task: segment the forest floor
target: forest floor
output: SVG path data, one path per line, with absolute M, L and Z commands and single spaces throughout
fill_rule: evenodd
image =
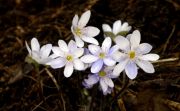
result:
M 0 111 L 180 111 L 180 29 L 180 1 L 176 0 L 0 0 L 0 56 Z M 126 86 L 124 91 L 120 92 L 122 88 L 122 84 L 121 79 L 115 81 L 116 86 L 112 94 L 104 96 L 97 86 L 87 90 L 82 86 L 82 82 L 89 72 L 76 72 L 68 79 L 63 76 L 62 69 L 52 70 L 51 68 L 45 69 L 42 65 L 40 68 L 41 73 L 37 74 L 32 65 L 25 62 L 25 58 L 29 54 L 25 46 L 25 40 L 29 43 L 32 38 L 37 37 L 41 44 L 52 43 L 53 45 L 57 45 L 57 41 L 61 39 L 68 41 L 73 38 L 70 28 L 72 23 L 72 19 L 76 13 L 80 15 L 88 9 L 91 10 L 91 17 L 88 25 L 97 26 L 102 32 L 96 38 L 100 43 L 104 39 L 102 31 L 102 26 L 103 22 L 112 25 L 115 20 L 122 20 L 123 22 L 127 22 L 132 26 L 132 30 L 138 29 L 141 33 L 142 39 L 141 41 L 152 44 L 153 48 L 152 52 L 156 53 L 160 55 L 160 60 L 154 64 L 156 72 L 153 74 L 147 74 L 140 70 L 137 78 L 131 81 Z M 61 89 L 58 90 L 49 74 L 49 73 L 53 75 Z

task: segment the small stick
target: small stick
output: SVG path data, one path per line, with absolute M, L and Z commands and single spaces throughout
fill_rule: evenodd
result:
M 167 62 L 171 62 L 179 60 L 179 58 L 169 58 L 165 59 L 161 59 L 156 61 L 151 62 L 154 63 L 160 63 Z

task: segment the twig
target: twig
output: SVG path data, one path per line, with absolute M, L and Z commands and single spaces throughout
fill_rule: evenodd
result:
M 173 101 L 168 99 L 164 100 L 163 98 L 162 102 L 166 105 L 172 110 L 176 111 L 180 111 L 180 103 L 178 102 Z
M 58 85 L 56 80 L 49 70 L 46 68 L 45 69 L 46 73 L 48 74 L 54 83 L 56 87 L 58 90 L 59 91 L 60 87 L 59 89 L 59 85 Z
M 165 44 L 164 45 L 163 51 L 162 54 L 164 54 L 167 48 L 167 44 L 168 45 L 171 38 L 174 33 L 176 27 L 177 26 L 173 25 L 173 28 L 168 38 L 167 39 Z
M 179 58 L 169 58 L 165 59 L 161 59 L 156 61 L 151 62 L 154 63 L 160 63 L 167 62 L 171 62 L 179 60 Z

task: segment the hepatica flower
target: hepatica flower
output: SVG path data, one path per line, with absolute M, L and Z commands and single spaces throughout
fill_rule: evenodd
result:
M 129 39 L 121 36 L 116 37 L 116 39 L 115 40 L 117 45 L 119 45 L 120 49 L 122 52 L 117 52 L 119 53 L 114 55 L 116 55 L 115 59 L 119 62 L 115 67 L 113 73 L 113 74 L 117 76 L 118 76 L 124 69 L 127 75 L 130 79 L 134 79 L 137 75 L 138 66 L 142 69 L 147 73 L 154 73 L 155 71 L 153 65 L 149 62 L 151 61 L 155 61 L 159 59 L 159 55 L 151 53 L 148 53 L 151 51 L 152 47 L 150 44 L 146 43 L 140 43 L 141 36 L 139 31 L 137 30 L 136 30 L 130 35 Z
M 64 76 L 66 77 L 70 77 L 72 74 L 74 69 L 78 70 L 82 70 L 84 69 L 84 65 L 82 61 L 78 58 L 81 57 L 83 55 L 84 51 L 84 49 L 83 48 L 79 48 L 77 47 L 75 42 L 72 40 L 70 41 L 68 45 L 62 40 L 59 40 L 58 43 L 59 47 L 53 47 L 52 50 L 54 54 L 52 56 L 54 59 L 47 64 L 51 66 L 51 67 L 55 69 L 60 68 L 65 66 L 64 71 Z
M 128 26 L 130 25 L 126 22 L 122 23 L 120 20 L 116 20 L 118 21 L 115 21 L 112 28 L 107 24 L 103 24 L 102 26 L 105 36 L 109 36 L 108 37 L 110 36 L 113 40 L 116 36 L 120 35 L 123 36 L 126 36 L 129 31 L 131 30 L 131 26 Z
M 98 73 L 101 69 L 103 67 L 103 63 L 104 64 L 108 66 L 112 66 L 115 65 L 116 61 L 112 58 L 112 56 L 118 49 L 116 45 L 112 47 L 111 46 L 112 41 L 111 41 L 110 37 L 109 37 L 105 38 L 105 39 L 102 44 L 102 47 L 95 45 L 89 45 L 88 48 L 91 54 L 83 55 L 85 56 L 81 57 L 81 60 L 85 63 L 92 63 L 91 70 L 92 73 Z
M 53 59 L 49 56 L 49 55 L 51 51 L 52 47 L 52 44 L 48 44 L 44 45 L 40 48 L 40 45 L 37 39 L 35 38 L 34 37 L 31 41 L 31 49 L 28 45 L 27 42 L 25 42 L 27 50 L 28 50 L 29 54 L 30 57 L 38 63 L 41 64 L 45 64 L 51 60 Z
M 100 84 L 100 88 L 103 92 L 104 95 L 108 94 L 109 92 L 110 94 L 114 86 L 114 84 L 112 80 L 112 78 L 116 78 L 116 77 L 112 75 L 113 69 L 113 67 L 104 67 L 106 68 L 102 68 L 101 71 L 100 71 L 97 73 L 89 74 L 87 80 L 86 78 L 83 82 L 83 84 L 86 88 L 90 88 L 95 84 L 99 82 Z
M 100 30 L 98 28 L 91 26 L 87 26 L 86 28 L 86 25 L 88 22 L 90 18 L 91 13 L 88 9 L 88 11 L 84 12 L 80 18 L 79 19 L 78 15 L 75 15 L 72 21 L 72 23 L 71 30 L 74 36 L 76 43 L 78 47 L 82 47 L 84 46 L 84 42 L 90 43 L 98 45 L 98 41 L 94 38 L 93 37 L 97 36 L 99 34 Z

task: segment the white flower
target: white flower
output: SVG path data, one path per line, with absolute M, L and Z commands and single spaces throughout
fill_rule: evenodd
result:
M 114 84 L 112 80 L 112 78 L 117 78 L 112 75 L 113 69 L 115 67 L 109 67 L 105 66 L 107 67 L 103 68 L 102 69 L 99 73 L 90 74 L 88 75 L 88 79 L 86 79 L 83 81 L 83 85 L 87 88 L 91 88 L 93 85 L 99 82 L 100 84 L 100 88 L 103 92 L 104 95 L 111 93 L 114 86 Z
M 94 38 L 93 37 L 97 36 L 99 34 L 100 30 L 98 28 L 91 26 L 87 26 L 86 28 L 86 25 L 88 22 L 90 18 L 91 13 L 88 9 L 88 11 L 84 12 L 80 18 L 80 20 L 78 16 L 79 15 L 75 15 L 72 21 L 72 23 L 71 30 L 74 36 L 76 43 L 78 47 L 83 47 L 84 45 L 84 41 L 90 43 L 97 45 L 99 44 L 97 40 Z
M 28 50 L 29 54 L 29 56 L 33 59 L 38 63 L 41 64 L 45 64 L 51 60 L 53 59 L 50 57 L 49 56 L 50 53 L 52 48 L 52 44 L 48 44 L 44 45 L 40 48 L 40 45 L 37 39 L 35 38 L 34 37 L 31 41 L 31 50 L 30 48 L 27 43 L 28 42 L 25 42 L 27 50 Z
M 92 63 L 91 70 L 92 73 L 98 73 L 101 69 L 103 67 L 103 63 L 104 64 L 108 66 L 112 66 L 115 65 L 116 61 L 114 60 L 113 60 L 112 56 L 114 53 L 115 52 L 119 49 L 118 48 L 116 45 L 111 48 L 111 44 L 112 42 L 110 37 L 109 37 L 105 38 L 105 39 L 102 44 L 102 47 L 95 45 L 89 45 L 88 48 L 91 54 L 83 55 L 85 56 L 81 57 L 81 60 L 85 63 Z
M 113 74 L 117 76 L 125 69 L 125 71 L 127 75 L 130 79 L 134 79 L 137 75 L 138 71 L 137 73 L 138 68 L 137 65 L 146 72 L 149 73 L 154 73 L 155 71 L 153 65 L 148 61 L 155 61 L 159 59 L 159 55 L 150 53 L 151 54 L 147 54 L 151 51 L 152 47 L 150 44 L 146 43 L 140 43 L 141 36 L 139 31 L 137 30 L 136 30 L 127 38 L 125 38 L 121 36 L 116 37 L 116 39 L 115 40 L 117 45 L 119 45 L 121 51 L 123 52 L 118 52 L 114 55 L 116 55 L 116 57 L 113 57 L 119 62 L 115 67 L 113 73 Z
M 64 76 L 66 77 L 70 77 L 72 74 L 74 69 L 79 70 L 83 70 L 84 68 L 84 63 L 78 58 L 81 57 L 83 55 L 84 51 L 84 49 L 83 48 L 79 48 L 77 47 L 75 42 L 72 40 L 70 41 L 68 45 L 62 40 L 59 40 L 58 43 L 59 47 L 53 47 L 52 50 L 54 54 L 50 57 L 56 58 L 54 59 L 47 64 L 50 65 L 53 69 L 60 68 L 65 66 L 64 71 Z
M 112 29 L 108 24 L 104 24 L 103 23 L 102 28 L 104 32 L 105 36 L 109 36 L 113 38 L 113 39 L 117 36 L 119 35 L 124 36 L 130 31 L 132 27 L 127 24 L 129 23 L 125 22 L 122 24 L 123 23 L 119 20 L 118 20 L 114 22 L 113 27 Z

